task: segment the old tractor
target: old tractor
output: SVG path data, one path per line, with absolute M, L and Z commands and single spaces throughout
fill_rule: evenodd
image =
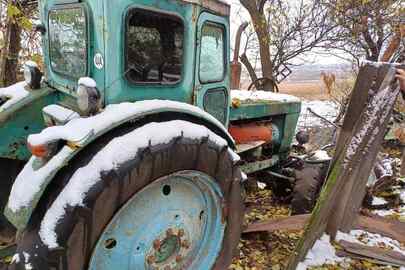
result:
M 98 269 L 227 269 L 237 249 L 243 222 L 243 185 L 247 174 L 268 170 L 275 177 L 292 179 L 283 173 L 289 162 L 289 153 L 301 108 L 300 100 L 290 96 L 270 93 L 230 90 L 230 6 L 219 0 L 46 0 L 39 1 L 40 23 L 34 29 L 42 34 L 43 68 L 30 61 L 24 65 L 24 82 L 0 90 L 0 210 L 5 212 L 0 217 L 1 242 L 16 243 L 9 269 L 60 269 L 69 270 Z

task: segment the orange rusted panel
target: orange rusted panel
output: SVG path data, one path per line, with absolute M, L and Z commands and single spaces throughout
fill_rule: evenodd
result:
M 249 123 L 251 124 L 239 125 L 232 125 L 229 127 L 229 131 L 232 136 L 235 140 L 237 144 L 242 144 L 256 141 L 260 141 L 271 142 L 272 140 L 272 123 L 264 124 L 259 124 Z

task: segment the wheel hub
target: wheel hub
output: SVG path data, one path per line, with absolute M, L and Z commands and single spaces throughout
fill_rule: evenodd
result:
M 204 270 L 212 268 L 222 247 L 222 243 L 225 227 L 222 214 L 222 195 L 219 187 L 211 177 L 196 171 L 185 171 L 161 178 L 143 189 L 131 198 L 124 207 L 121 208 L 102 234 L 91 258 L 89 270 L 133 269 L 142 270 L 178 270 L 183 269 Z
M 161 270 L 169 270 L 180 269 L 184 263 L 188 253 L 190 249 L 190 244 L 189 240 L 188 233 L 185 233 L 185 230 L 181 228 L 180 229 L 174 228 L 169 228 L 162 236 L 158 238 L 153 241 L 153 246 L 148 253 L 148 255 L 146 258 L 146 262 L 152 269 Z

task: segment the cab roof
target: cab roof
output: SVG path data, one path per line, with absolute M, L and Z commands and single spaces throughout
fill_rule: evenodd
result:
M 230 11 L 231 7 L 227 2 L 226 0 L 182 0 L 183 2 L 195 4 L 203 7 L 209 10 L 219 14 L 223 16 L 230 16 Z

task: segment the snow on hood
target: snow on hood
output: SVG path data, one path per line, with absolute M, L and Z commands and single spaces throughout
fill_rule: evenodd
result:
M 23 99 L 29 95 L 29 91 L 26 90 L 25 87 L 27 84 L 24 82 L 20 82 L 18 83 L 13 85 L 5 88 L 0 88 L 0 99 L 4 99 L 3 98 L 7 100 L 3 105 L 0 105 L 0 112 L 4 111 L 8 109 L 12 106 L 19 102 Z
M 268 91 L 259 91 L 237 90 L 231 90 L 231 98 L 233 99 L 237 99 L 243 101 L 260 101 L 266 100 L 264 101 L 285 102 L 300 102 L 300 99 L 294 96 L 289 95 L 285 94 L 281 94 Z
M 77 170 L 72 177 L 67 185 L 48 210 L 41 224 L 40 235 L 42 241 L 50 248 L 58 248 L 57 235 L 55 230 L 58 223 L 64 216 L 68 207 L 83 206 L 83 201 L 88 191 L 101 180 L 101 173 L 109 171 L 119 167 L 126 162 L 134 158 L 139 151 L 151 145 L 156 145 L 168 143 L 174 138 L 180 136 L 191 139 L 199 139 L 209 137 L 211 141 L 220 146 L 227 146 L 227 141 L 203 126 L 179 120 L 160 123 L 150 123 L 127 134 L 114 139 L 95 155 L 88 165 Z M 231 149 L 229 149 L 231 155 L 236 156 Z

